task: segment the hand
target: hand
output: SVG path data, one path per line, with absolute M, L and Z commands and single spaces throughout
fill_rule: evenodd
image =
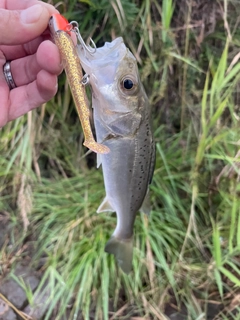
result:
M 53 6 L 38 0 L 23 0 L 19 1 L 13 0 L 6 0 L 0 3 L 0 128 L 9 121 L 14 119 L 24 114 L 51 99 L 57 93 L 57 76 L 62 70 L 59 53 L 57 47 L 50 40 L 50 33 L 46 31 L 51 14 L 57 12 Z M 11 71 L 16 87 L 10 91 L 3 72 L 3 67 L 6 61 L 10 61 Z

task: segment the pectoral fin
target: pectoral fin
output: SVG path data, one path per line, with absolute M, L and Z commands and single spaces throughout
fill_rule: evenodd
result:
M 108 122 L 108 126 L 111 132 L 115 134 L 117 136 L 126 136 L 131 135 L 136 132 L 136 131 L 139 127 L 142 119 L 142 116 L 139 114 L 126 113 L 128 114 L 118 115 L 117 118 L 109 123 Z
M 112 212 L 116 211 L 114 209 L 109 202 L 106 196 L 100 205 L 97 210 L 97 213 L 106 212 Z

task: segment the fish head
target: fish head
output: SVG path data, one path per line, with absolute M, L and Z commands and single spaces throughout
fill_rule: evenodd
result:
M 133 55 L 125 45 L 122 38 L 120 37 L 110 42 L 106 42 L 103 47 L 97 48 L 95 52 L 89 52 L 81 46 L 78 47 L 78 52 L 83 69 L 89 75 L 89 79 L 92 89 L 93 97 L 97 102 L 98 108 L 108 110 L 108 112 L 129 112 L 134 110 L 138 107 L 139 93 L 142 87 L 138 72 L 137 63 L 135 58 Z

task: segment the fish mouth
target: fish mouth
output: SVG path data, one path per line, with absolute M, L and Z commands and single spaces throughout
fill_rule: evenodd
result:
M 123 37 L 119 37 L 117 38 L 111 42 L 105 42 L 104 46 L 97 48 L 95 52 L 91 53 L 84 49 L 82 45 L 78 45 L 78 48 L 77 48 L 81 63 L 87 65 L 87 66 L 92 68 L 92 67 L 96 68 L 101 67 L 108 65 L 117 60 L 121 60 L 125 55 L 127 51 L 127 49 L 123 41 Z

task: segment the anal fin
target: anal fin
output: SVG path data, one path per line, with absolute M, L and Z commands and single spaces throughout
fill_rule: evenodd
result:
M 97 168 L 99 168 L 102 162 L 101 155 L 100 153 L 97 153 Z
M 106 212 L 112 212 L 116 211 L 114 209 L 109 202 L 106 196 L 100 205 L 97 210 L 97 213 Z
M 143 202 L 141 208 L 140 207 L 140 212 L 142 212 L 147 215 L 150 215 L 151 209 L 150 197 L 149 193 L 149 189 L 148 189 Z

